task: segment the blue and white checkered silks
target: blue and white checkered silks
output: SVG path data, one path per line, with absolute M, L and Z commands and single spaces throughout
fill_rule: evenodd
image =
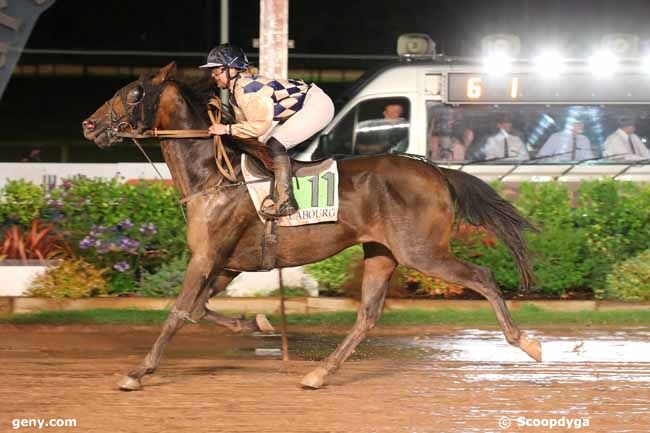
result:
M 271 79 L 260 76 L 252 76 L 241 79 L 248 79 L 249 83 L 242 83 L 242 89 L 244 93 L 258 92 L 266 87 L 273 89 L 271 95 L 274 105 L 274 115 L 273 120 L 281 122 L 286 120 L 301 109 L 304 103 L 305 97 L 309 87 L 306 83 L 300 80 L 288 79 L 289 80 Z

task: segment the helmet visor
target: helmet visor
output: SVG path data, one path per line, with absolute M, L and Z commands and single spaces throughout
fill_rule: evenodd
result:
M 205 64 L 198 67 L 201 68 L 209 68 L 222 67 L 225 65 L 222 63 L 208 62 Z

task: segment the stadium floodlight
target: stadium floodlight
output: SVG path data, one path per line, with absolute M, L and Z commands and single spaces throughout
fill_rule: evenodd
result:
M 566 65 L 565 60 L 559 52 L 550 50 L 542 52 L 542 53 L 534 59 L 535 71 L 539 74 L 545 77 L 554 77 L 563 73 L 566 69 Z
M 600 50 L 592 55 L 592 56 L 589 60 L 589 65 L 591 72 L 595 75 L 602 76 L 606 76 L 611 75 L 617 70 L 618 66 L 618 59 L 611 51 L 607 50 Z
M 502 75 L 510 72 L 513 61 L 518 55 L 521 49 L 521 41 L 516 35 L 510 34 L 493 34 L 482 37 L 483 69 L 485 73 L 497 75 Z
M 644 72 L 650 74 L 650 54 L 648 54 L 644 56 L 641 62 L 641 67 Z
M 506 53 L 497 51 L 490 54 L 483 58 L 483 69 L 485 73 L 493 75 L 502 75 L 510 72 L 512 62 L 512 58 L 507 55 Z

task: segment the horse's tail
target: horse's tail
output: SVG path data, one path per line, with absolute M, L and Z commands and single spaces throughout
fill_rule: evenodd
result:
M 509 249 L 517 264 L 521 279 L 521 286 L 526 291 L 534 280 L 531 256 L 524 234 L 525 229 L 536 230 L 534 226 L 511 204 L 500 196 L 493 188 L 479 178 L 465 172 L 451 169 L 439 168 L 448 181 L 450 192 L 462 217 L 472 225 L 481 226 L 493 232 Z

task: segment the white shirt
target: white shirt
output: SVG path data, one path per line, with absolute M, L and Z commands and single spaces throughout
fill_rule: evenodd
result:
M 528 151 L 519 137 L 515 135 L 511 135 L 502 129 L 500 132 L 488 138 L 484 147 L 485 159 L 521 160 L 525 160 L 529 159 Z M 506 144 L 507 143 L 508 153 L 506 156 Z
M 611 159 L 618 160 L 637 160 L 650 158 L 650 152 L 646 146 L 641 141 L 639 137 L 635 134 L 628 135 L 626 132 L 619 128 L 606 139 L 605 146 L 604 156 L 612 156 Z
M 579 161 L 595 158 L 596 157 L 593 153 L 589 139 L 584 135 L 581 134 L 575 135 L 575 157 L 573 156 L 574 134 L 568 131 L 563 131 L 552 134 L 539 151 L 537 155 L 541 162 Z

